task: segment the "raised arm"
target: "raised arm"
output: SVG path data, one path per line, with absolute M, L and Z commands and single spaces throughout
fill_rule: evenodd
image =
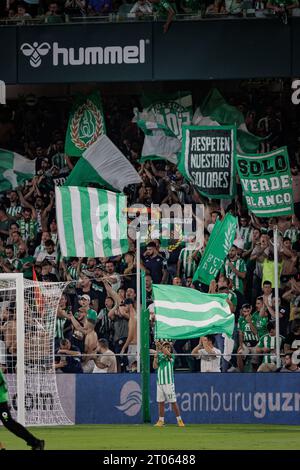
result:
M 115 307 L 117 307 L 120 305 L 121 299 L 119 295 L 113 290 L 110 284 L 107 280 L 103 279 L 103 283 L 105 287 L 108 294 L 108 296 L 112 297 L 115 303 Z

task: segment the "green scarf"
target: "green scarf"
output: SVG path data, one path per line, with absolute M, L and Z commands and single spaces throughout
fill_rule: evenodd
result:
M 36 236 L 37 230 L 37 224 L 35 220 L 30 219 L 30 221 L 26 223 L 24 218 L 21 218 L 19 224 L 20 228 L 20 232 L 22 239 L 27 240 L 27 239 L 34 240 Z

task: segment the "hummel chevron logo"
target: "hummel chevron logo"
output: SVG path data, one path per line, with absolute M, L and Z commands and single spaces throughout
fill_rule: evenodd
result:
M 43 56 L 47 55 L 51 48 L 50 44 L 49 44 L 45 42 L 39 45 L 37 42 L 34 42 L 33 45 L 26 43 L 22 44 L 21 48 L 20 48 L 22 52 L 26 57 L 30 57 L 30 65 L 35 68 L 39 67 L 41 64 L 41 56 Z

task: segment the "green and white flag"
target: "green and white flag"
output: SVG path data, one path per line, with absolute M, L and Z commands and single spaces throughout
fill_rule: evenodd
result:
M 237 168 L 242 187 L 243 193 L 246 199 L 248 210 L 258 217 L 288 216 L 294 213 L 292 181 L 287 148 L 284 147 L 265 154 L 243 155 L 237 155 Z
M 217 220 L 217 221 L 213 229 L 197 270 L 194 275 L 193 282 L 198 281 L 208 285 L 210 284 L 211 280 L 215 279 L 223 265 L 224 261 L 230 250 L 235 239 L 237 224 L 238 223 L 237 218 L 228 213 L 222 221 Z
M 66 187 L 62 186 L 55 188 L 56 200 L 56 210 L 59 240 L 61 249 L 62 256 L 69 257 L 105 257 L 114 256 L 128 252 L 127 221 L 125 210 L 126 206 L 126 195 L 115 193 L 109 191 L 92 188 L 74 187 Z
M 112 190 L 123 191 L 123 188 L 131 184 L 138 184 L 142 182 L 141 178 L 133 166 L 128 160 L 106 135 L 101 135 L 98 140 L 87 149 L 77 163 L 67 179 L 64 186 L 87 186 L 93 183 L 98 184 Z
M 32 179 L 35 174 L 35 161 L 26 158 L 14 152 L 8 150 L 0 149 L 0 192 L 9 190 L 14 189 L 28 180 Z
M 101 97 L 99 92 L 95 92 L 87 96 L 79 96 L 76 100 L 70 114 L 65 141 L 65 154 L 76 157 L 80 157 L 87 148 L 95 142 L 101 135 L 106 133 L 105 126 L 105 122 L 103 113 Z
M 253 153 L 259 150 L 260 143 L 265 140 L 249 132 L 246 126 L 243 114 L 234 106 L 229 105 L 217 89 L 212 89 L 205 99 L 200 108 L 196 109 L 193 119 L 192 124 L 198 126 L 232 125 L 235 125 L 237 130 L 237 150 L 241 153 Z
M 175 94 L 159 96 L 144 97 L 144 108 L 141 113 L 136 107 L 134 110 L 135 117 L 133 119 L 145 133 L 145 140 L 142 152 L 142 161 L 158 159 L 165 159 L 173 163 L 177 163 L 177 157 L 181 151 L 182 131 L 182 126 L 191 124 L 193 115 L 192 100 L 192 96 L 190 92 L 179 92 Z
M 179 162 L 178 169 L 186 179 L 191 182 L 194 187 L 199 193 L 211 198 L 232 198 L 235 194 L 236 190 L 235 179 L 235 146 L 236 138 L 234 126 L 183 126 L 183 141 L 182 150 Z
M 172 163 L 177 164 L 178 159 L 181 149 L 181 142 L 166 125 L 153 122 L 140 120 L 136 122 L 138 126 L 144 132 L 145 136 L 140 161 L 142 163 L 148 160 L 157 160 L 164 159 L 169 161 Z
M 190 339 L 213 334 L 224 333 L 231 337 L 234 329 L 234 317 L 226 300 L 227 294 L 206 294 L 193 289 L 184 287 L 153 284 L 153 294 L 155 318 L 155 339 L 159 339 L 166 338 L 174 340 L 181 339 Z

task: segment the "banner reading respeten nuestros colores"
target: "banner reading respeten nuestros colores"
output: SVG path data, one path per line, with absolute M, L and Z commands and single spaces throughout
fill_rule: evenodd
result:
M 235 126 L 183 126 L 183 140 L 182 151 L 178 168 L 187 180 L 190 181 L 198 192 L 210 198 L 231 198 L 235 193 L 235 141 Z
M 237 168 L 241 183 L 243 192 L 245 196 L 248 208 L 252 213 L 259 217 L 284 216 L 294 214 L 293 201 L 292 182 L 288 154 L 286 147 L 264 154 L 246 155 L 237 155 Z

